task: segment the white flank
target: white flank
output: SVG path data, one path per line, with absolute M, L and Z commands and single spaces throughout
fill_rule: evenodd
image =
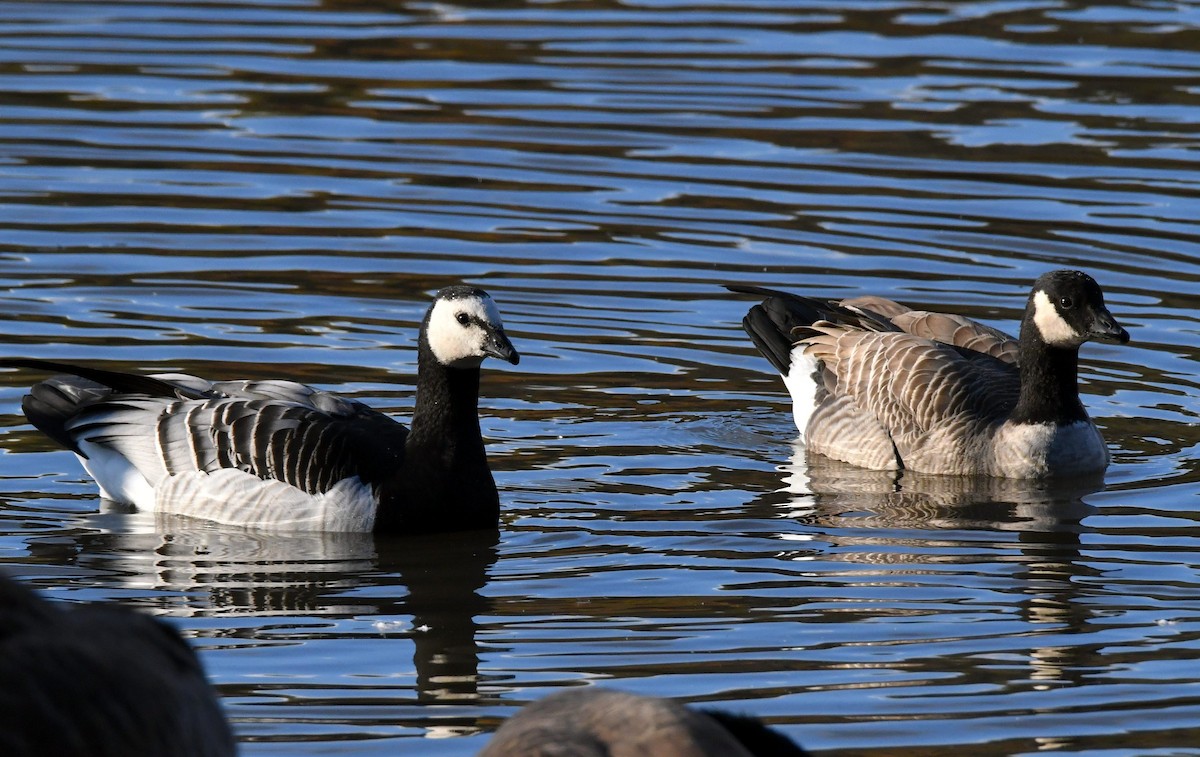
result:
M 1045 292 L 1039 290 L 1034 295 L 1034 312 L 1033 319 L 1044 341 L 1048 344 L 1056 346 L 1078 346 L 1084 341 L 1083 337 L 1074 330 L 1061 316 Z
M 228 524 L 286 531 L 371 532 L 374 525 L 377 503 L 371 488 L 356 477 L 344 479 L 324 494 L 312 495 L 281 481 L 262 479 L 238 469 L 221 469 L 212 473 L 196 472 L 165 476 L 153 486 L 139 470 L 119 452 L 82 440 L 79 446 L 89 457 L 80 461 L 99 486 L 101 497 L 134 506 L 143 511 L 176 514 Z
M 311 495 L 280 481 L 262 479 L 237 469 L 221 469 L 212 473 L 194 472 L 166 477 L 156 489 L 155 510 L 234 525 L 285 531 L 370 532 L 374 525 L 377 504 L 371 489 L 356 477 L 344 479 L 324 494 Z
M 805 439 L 809 420 L 816 406 L 817 374 L 818 364 L 815 358 L 805 354 L 803 345 L 792 348 L 790 355 L 789 372 L 782 377 L 792 399 L 793 416 L 801 438 Z
M 461 312 L 474 319 L 478 319 L 499 328 L 502 324 L 498 309 L 489 296 L 437 300 L 432 308 L 427 329 L 427 338 L 433 354 L 442 365 L 458 368 L 477 367 L 485 357 L 484 347 L 488 334 L 473 321 L 465 325 L 458 322 L 457 317 Z
M 154 508 L 155 498 L 154 487 L 138 469 L 123 455 L 109 448 L 84 440 L 78 440 L 79 447 L 88 457 L 79 456 L 80 461 L 85 469 L 97 482 L 102 497 L 117 502 L 133 505 L 140 509 L 150 510 Z

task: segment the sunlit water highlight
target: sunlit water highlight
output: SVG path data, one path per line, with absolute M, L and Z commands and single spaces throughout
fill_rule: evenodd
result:
M 61 601 L 113 599 L 169 617 L 198 645 L 248 754 L 472 754 L 516 707 L 565 686 L 594 682 L 757 714 L 813 748 L 860 754 L 1177 753 L 1200 742 L 1200 600 L 1196 402 L 1200 87 L 1200 8 L 1177 2 L 591 2 L 587 3 L 10 3 L 0 5 L 0 256 L 8 353 L 224 377 L 284 376 L 340 390 L 403 417 L 412 409 L 416 330 L 432 290 L 464 279 L 494 294 L 523 358 L 519 367 L 488 366 L 481 417 L 505 507 L 500 533 L 411 539 L 271 534 L 155 519 L 103 506 L 72 457 L 32 431 L 18 411 L 30 374 L 3 376 L 0 560 Z M 1084 348 L 1084 400 L 1108 438 L 1115 461 L 1105 481 L 1056 486 L 888 476 L 802 459 L 781 385 L 739 328 L 748 301 L 723 291 L 722 282 L 759 283 L 827 297 L 872 293 L 963 312 L 1011 331 L 1037 274 L 1054 267 L 1083 267 L 1099 280 L 1133 344 Z

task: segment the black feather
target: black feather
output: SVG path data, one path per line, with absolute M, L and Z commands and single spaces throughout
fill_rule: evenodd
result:
M 901 330 L 884 316 L 867 310 L 846 307 L 835 301 L 821 300 L 763 287 L 737 284 L 725 284 L 726 288 L 732 292 L 762 296 L 763 302 L 752 307 L 743 320 L 743 326 L 757 348 L 781 374 L 787 375 L 790 369 L 792 347 L 800 340 L 813 334 L 810 327 L 818 321 L 872 331 L 895 332 Z
M 0 358 L 0 368 L 28 368 L 53 373 L 67 374 L 84 378 L 120 393 L 129 393 L 160 397 L 176 397 L 190 399 L 200 399 L 214 396 L 214 392 L 208 391 L 201 392 L 196 389 L 149 376 L 111 371 L 84 366 L 30 358 Z

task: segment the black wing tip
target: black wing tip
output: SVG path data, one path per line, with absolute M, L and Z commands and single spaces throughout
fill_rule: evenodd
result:
M 751 307 L 742 321 L 743 327 L 760 353 L 772 364 L 781 375 L 787 375 L 790 369 L 791 352 L 795 342 L 789 330 L 785 330 L 771 318 L 762 304 Z
M 750 307 L 741 324 L 756 347 L 781 375 L 787 376 L 791 369 L 791 352 L 798 340 L 793 330 L 799 327 L 809 326 L 815 321 L 822 319 L 826 304 L 810 298 L 762 286 L 725 282 L 724 287 L 731 292 L 762 297 L 763 301 Z
M 73 437 L 66 429 L 66 423 L 78 412 L 80 405 L 70 397 L 62 392 L 55 383 L 48 381 L 37 384 L 22 399 L 22 411 L 32 425 L 62 447 L 86 458 Z
M 786 292 L 756 285 L 751 285 L 735 283 L 725 283 L 721 285 L 729 291 L 734 293 L 745 294 L 767 297 L 780 297 L 789 298 L 798 296 Z
M 763 298 L 762 305 L 782 323 L 786 322 L 789 329 L 798 325 L 808 325 L 817 320 L 821 320 L 834 313 L 849 312 L 835 302 L 756 285 L 732 284 L 727 283 L 722 285 L 731 292 L 758 296 Z
M 109 388 L 115 392 L 164 397 L 174 397 L 190 399 L 204 399 L 216 396 L 213 391 L 200 391 L 178 384 L 145 375 L 121 372 L 62 362 L 32 358 L 0 358 L 0 368 L 26 368 L 54 374 L 65 374 L 88 380 Z

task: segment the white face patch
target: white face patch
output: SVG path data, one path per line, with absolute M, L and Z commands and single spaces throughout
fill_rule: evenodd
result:
M 1054 346 L 1078 346 L 1085 340 L 1083 336 L 1076 332 L 1061 316 L 1047 294 L 1040 290 L 1035 293 L 1033 298 L 1034 306 L 1033 320 L 1045 342 Z
M 498 309 L 489 296 L 440 299 L 435 302 L 428 322 L 427 337 L 431 349 L 438 362 L 448 367 L 459 368 L 478 367 L 486 356 L 485 347 L 488 336 L 480 321 L 498 329 L 503 328 Z M 464 314 L 468 320 L 465 325 L 458 320 Z

